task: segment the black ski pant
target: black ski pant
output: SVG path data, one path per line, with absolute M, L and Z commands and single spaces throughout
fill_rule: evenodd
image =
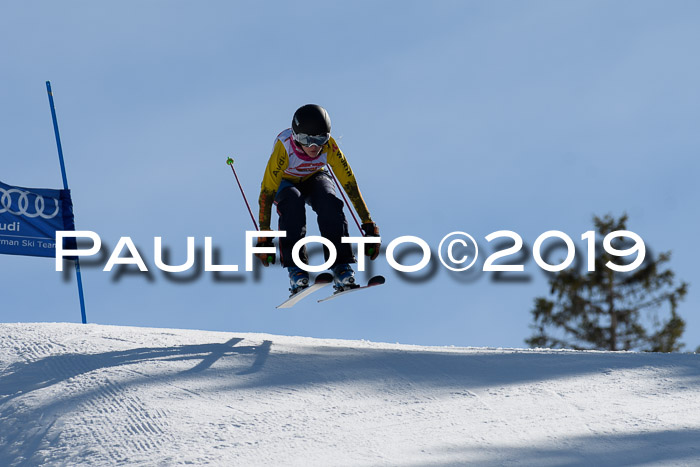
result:
M 294 265 L 292 258 L 292 250 L 294 245 L 306 235 L 306 204 L 310 205 L 317 216 L 319 231 L 321 236 L 329 240 L 334 244 L 338 257 L 333 265 L 356 262 L 350 244 L 341 242 L 341 238 L 348 236 L 348 224 L 343 210 L 344 204 L 336 195 L 334 184 L 329 174 L 324 171 L 320 171 L 303 181 L 295 184 L 283 179 L 275 199 L 279 220 L 279 230 L 286 231 L 286 237 L 280 238 L 280 257 L 282 266 L 287 267 Z M 302 247 L 299 253 L 299 258 L 308 265 L 308 258 L 306 248 Z M 329 259 L 329 250 L 324 246 L 324 254 L 325 262 Z

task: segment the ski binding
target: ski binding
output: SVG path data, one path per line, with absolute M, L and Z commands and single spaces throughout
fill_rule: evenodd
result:
M 289 297 L 289 298 L 275 308 L 290 308 L 307 296 L 325 286 L 330 285 L 333 281 L 333 276 L 329 273 L 322 273 L 317 276 L 312 284 L 302 289 Z

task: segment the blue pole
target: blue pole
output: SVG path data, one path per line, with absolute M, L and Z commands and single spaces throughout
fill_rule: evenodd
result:
M 53 97 L 50 82 L 47 80 L 46 85 L 51 111 L 55 136 L 63 182 L 64 190 L 69 190 L 62 148 L 57 121 Z M 79 294 L 79 298 L 80 302 L 82 323 L 85 324 L 87 323 L 81 274 L 80 269 L 79 258 L 76 256 L 74 261 Z

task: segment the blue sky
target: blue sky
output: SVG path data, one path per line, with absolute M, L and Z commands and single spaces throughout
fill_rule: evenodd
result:
M 295 108 L 310 102 L 324 105 L 331 115 L 334 135 L 348 157 L 385 243 L 402 235 L 419 235 L 435 249 L 443 236 L 458 229 L 470 233 L 489 251 L 485 236 L 496 230 L 514 230 L 531 246 L 540 233 L 554 229 L 567 232 L 582 249 L 581 233 L 592 229 L 592 215 L 629 213 L 628 228 L 642 236 L 652 252 L 673 251 L 672 268 L 691 288 L 679 311 L 689 324 L 684 339 L 691 351 L 700 345 L 697 251 L 700 225 L 697 221 L 700 132 L 699 4 L 692 2 L 298 2 L 276 5 L 248 2 L 124 2 L 108 5 L 91 2 L 4 2 L 0 8 L 0 128 L 1 180 L 12 185 L 59 188 L 61 181 L 44 82 L 52 81 L 78 229 L 97 231 L 106 245 L 114 247 L 121 236 L 131 236 L 149 265 L 153 265 L 153 237 L 160 235 L 173 252 L 172 263 L 184 261 L 186 236 L 196 236 L 198 247 L 211 235 L 224 263 L 244 265 L 244 232 L 253 226 L 225 159 L 231 155 L 255 211 L 261 178 L 276 134 L 288 126 Z M 388 276 L 386 287 L 318 305 L 311 300 L 289 312 L 273 308 L 287 296 L 287 274 L 278 266 L 263 271 L 259 280 L 244 271 L 222 282 L 205 272 L 192 281 L 175 281 L 154 268 L 151 275 L 103 273 L 103 263 L 83 266 L 88 319 L 94 323 L 257 332 L 439 345 L 524 346 L 534 297 L 547 295 L 546 277 L 531 258 L 525 263 L 526 282 L 498 283 L 490 273 L 452 274 L 438 264 L 432 277 L 419 281 L 400 278 L 381 257 L 373 269 Z M 0 274 L 3 286 L 2 321 L 77 321 L 80 317 L 74 279 L 66 281 L 50 259 L 2 256 Z

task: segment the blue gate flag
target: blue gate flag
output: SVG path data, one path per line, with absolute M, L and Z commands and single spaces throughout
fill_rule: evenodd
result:
M 0 182 L 0 254 L 6 254 L 48 257 L 55 257 L 56 231 L 61 230 L 67 231 L 75 230 L 72 201 L 69 190 L 44 189 L 17 187 Z M 65 242 L 65 248 L 76 249 L 76 238 L 67 238 Z

